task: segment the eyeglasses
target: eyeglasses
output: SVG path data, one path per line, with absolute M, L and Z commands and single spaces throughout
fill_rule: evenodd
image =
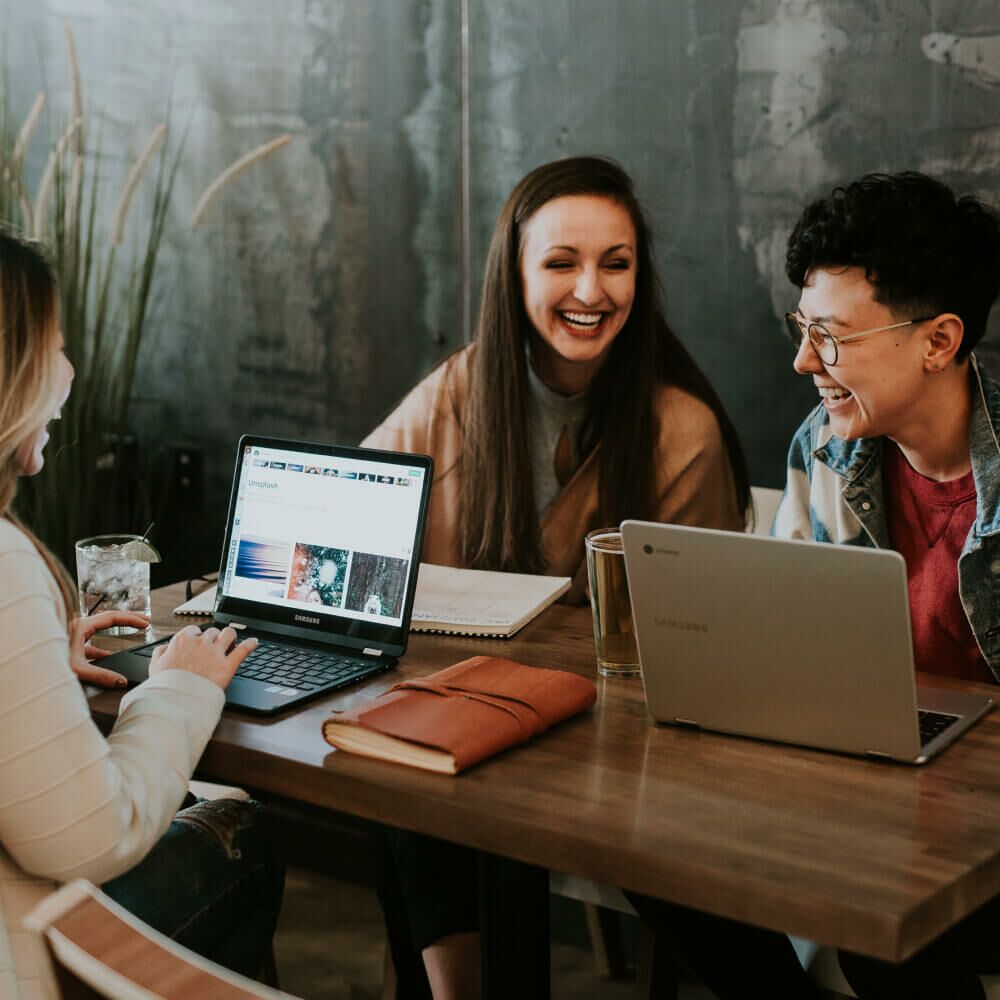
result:
M 845 336 L 835 336 L 820 324 L 814 323 L 805 324 L 795 313 L 785 313 L 786 331 L 796 350 L 800 347 L 803 336 L 807 336 L 821 362 L 827 365 L 836 365 L 839 357 L 839 345 L 853 341 L 872 334 L 901 328 L 928 321 L 934 316 L 921 317 L 887 326 L 867 330 Z

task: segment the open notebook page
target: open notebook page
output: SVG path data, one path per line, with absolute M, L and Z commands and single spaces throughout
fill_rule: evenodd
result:
M 423 563 L 420 568 L 411 625 L 412 630 L 451 632 L 462 634 L 510 636 L 568 590 L 571 578 L 460 569 Z

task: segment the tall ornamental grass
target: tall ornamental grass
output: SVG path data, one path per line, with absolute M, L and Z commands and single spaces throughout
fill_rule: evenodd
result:
M 154 505 L 150 463 L 133 439 L 131 422 L 137 376 L 150 338 L 149 308 L 175 181 L 182 162 L 183 137 L 171 151 L 167 123 L 157 124 L 128 171 L 109 215 L 101 196 L 99 144 L 91 148 L 74 36 L 68 24 L 65 33 L 71 95 L 71 117 L 54 141 L 32 196 L 24 170 L 25 154 L 43 116 L 47 96 L 40 92 L 20 126 L 10 122 L 4 106 L 0 125 L 0 218 L 11 228 L 46 244 L 58 273 L 61 293 L 61 319 L 67 354 L 77 370 L 73 389 L 59 421 L 52 423 L 43 472 L 22 481 L 17 502 L 19 513 L 61 558 L 72 566 L 74 540 L 96 533 L 142 530 Z M 219 194 L 244 170 L 287 144 L 292 137 L 283 135 L 245 154 L 220 173 L 197 201 L 190 222 L 198 226 Z M 145 219 L 133 219 L 132 204 L 140 186 L 152 184 L 152 208 Z M 124 239 L 132 226 L 128 250 Z

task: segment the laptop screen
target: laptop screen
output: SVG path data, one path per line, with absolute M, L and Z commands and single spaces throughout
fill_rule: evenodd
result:
M 320 638 L 324 632 L 389 642 L 408 627 L 431 470 L 427 457 L 257 438 L 242 439 L 220 581 L 220 610 L 246 611 L 252 603 L 251 617 L 306 630 Z

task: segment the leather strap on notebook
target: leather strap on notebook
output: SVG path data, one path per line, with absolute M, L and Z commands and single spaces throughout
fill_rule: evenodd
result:
M 455 685 L 434 684 L 418 678 L 398 683 L 388 690 L 386 694 L 400 690 L 418 690 L 444 697 L 469 699 L 491 706 L 507 713 L 515 719 L 525 733 L 523 737 L 525 741 L 546 728 L 539 712 L 529 703 L 519 699 L 502 695 L 488 694 L 478 690 Z M 518 711 L 515 705 L 528 709 L 534 716 L 534 725 L 528 722 Z

